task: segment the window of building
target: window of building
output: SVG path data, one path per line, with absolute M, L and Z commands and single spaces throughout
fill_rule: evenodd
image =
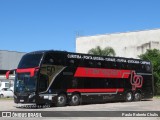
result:
M 5 87 L 7 88 L 11 87 L 9 85 L 9 83 L 5 83 Z

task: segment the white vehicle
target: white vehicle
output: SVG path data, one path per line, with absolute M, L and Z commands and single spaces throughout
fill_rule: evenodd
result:
M 9 88 L 10 86 L 10 85 L 9 81 L 0 81 L 0 90 L 4 88 Z
M 13 97 L 13 91 L 11 89 L 7 88 L 2 88 L 0 91 L 0 98 L 7 97 Z

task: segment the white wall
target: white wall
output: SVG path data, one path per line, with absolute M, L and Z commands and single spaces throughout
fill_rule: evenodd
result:
M 160 49 L 160 29 L 155 29 L 153 30 L 148 30 L 132 32 L 120 33 L 110 34 L 98 35 L 92 36 L 88 36 L 80 37 L 76 38 L 76 52 L 81 53 L 87 53 L 91 48 L 95 48 L 96 46 L 100 46 L 103 48 L 109 46 L 107 47 L 112 47 L 115 51 L 116 52 L 116 56 L 125 57 L 137 58 L 137 56 L 145 52 L 147 50 L 145 49 L 153 48 Z

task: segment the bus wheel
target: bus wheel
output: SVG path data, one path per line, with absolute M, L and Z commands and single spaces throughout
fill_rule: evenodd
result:
M 60 107 L 65 106 L 67 99 L 65 94 L 62 94 L 58 95 L 56 102 L 55 106 L 56 105 L 58 107 Z
M 69 103 L 69 105 L 74 106 L 81 104 L 80 103 L 80 98 L 79 94 L 73 94 Z
M 126 97 L 126 102 L 131 102 L 133 100 L 133 96 L 132 92 L 127 92 Z
M 141 94 L 137 92 L 136 92 L 134 96 L 134 100 L 137 101 L 141 101 Z

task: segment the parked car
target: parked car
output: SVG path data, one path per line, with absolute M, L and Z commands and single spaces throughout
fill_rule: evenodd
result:
M 7 97 L 13 97 L 13 91 L 11 89 L 7 88 L 2 88 L 0 91 L 0 98 Z

